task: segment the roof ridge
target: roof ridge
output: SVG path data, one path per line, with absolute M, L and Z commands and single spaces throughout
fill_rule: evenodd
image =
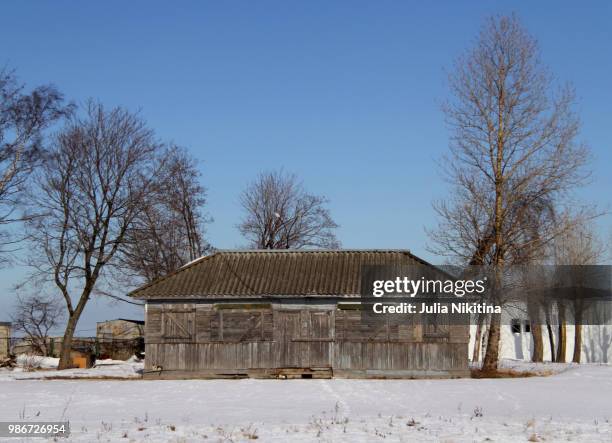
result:
M 337 253 L 356 252 L 365 253 L 369 252 L 390 253 L 411 253 L 410 249 L 378 249 L 374 248 L 370 249 L 366 248 L 362 249 L 356 248 L 354 249 L 219 249 L 215 250 L 215 253 L 328 253 Z
M 419 263 L 431 266 L 434 266 L 411 253 L 409 249 L 284 249 L 280 250 L 264 249 L 239 249 L 229 250 L 215 249 L 209 254 L 198 258 L 167 274 L 152 281 L 129 292 L 127 296 L 136 296 L 152 286 L 159 284 L 200 264 L 217 256 L 221 259 L 225 257 L 230 260 L 234 260 L 241 256 L 251 255 L 251 256 L 271 254 L 286 255 L 294 255 L 294 256 L 315 254 L 325 255 L 330 254 L 330 258 L 335 255 L 339 260 L 343 255 L 354 254 L 358 255 L 365 254 L 399 254 L 407 256 Z

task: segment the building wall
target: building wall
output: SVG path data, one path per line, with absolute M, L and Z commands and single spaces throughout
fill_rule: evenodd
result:
M 300 369 L 305 373 L 325 373 L 340 376 L 379 377 L 458 376 L 467 375 L 468 326 L 451 326 L 441 333 L 434 334 L 419 325 L 387 325 L 359 333 L 359 311 L 352 309 L 339 309 L 335 300 L 305 304 L 302 300 L 298 302 L 240 303 L 195 303 L 147 304 L 145 336 L 145 373 L 171 378 L 185 376 L 217 376 L 241 374 L 252 376 L 273 376 L 290 369 Z
M 130 321 L 118 319 L 116 320 L 111 320 L 97 323 L 96 334 L 98 339 L 108 339 L 112 338 L 121 339 L 135 339 L 144 336 L 144 325 Z
M 607 363 L 612 361 L 612 325 L 582 325 L 582 340 L 581 363 Z M 520 333 L 513 332 L 511 325 L 505 324 L 501 328 L 500 358 L 530 361 L 533 350 L 533 340 L 531 332 L 526 329 L 523 322 Z M 574 325 L 567 325 L 566 334 L 566 347 L 565 362 L 572 361 L 574 350 L 575 329 Z M 541 326 L 544 345 L 543 356 L 543 361 L 551 361 L 551 356 L 548 332 L 546 326 Z M 469 355 L 471 360 L 473 354 L 474 342 L 476 327 L 471 325 L 470 330 Z M 558 329 L 553 325 L 553 340 L 556 348 L 558 341 Z M 481 361 L 484 356 L 485 348 L 481 346 Z M 483 343 L 487 343 L 485 337 Z
M 10 345 L 10 326 L 7 324 L 0 324 L 0 359 L 7 357 L 9 355 Z

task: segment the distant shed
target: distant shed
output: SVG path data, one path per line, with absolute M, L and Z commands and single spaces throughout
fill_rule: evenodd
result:
M 97 322 L 96 327 L 96 337 L 101 340 L 110 339 L 135 339 L 140 337 L 144 337 L 144 320 L 120 319 L 108 320 L 101 322 Z
M 97 323 L 96 332 L 96 340 L 97 356 L 102 359 L 107 358 L 118 360 L 126 360 L 135 355 L 141 353 L 144 349 L 144 335 L 145 323 L 143 320 L 121 319 L 115 319 Z
M 197 260 L 169 275 L 130 293 L 132 297 L 145 300 L 145 376 L 167 378 L 223 377 L 362 377 L 441 377 L 464 376 L 468 374 L 468 325 L 452 325 L 442 332 L 429 333 L 426 327 L 416 324 L 402 328 L 388 324 L 374 332 L 360 326 L 360 312 L 353 308 L 360 295 L 361 271 L 365 265 L 427 265 L 437 272 L 436 268 L 405 250 L 340 250 L 320 251 L 267 250 L 263 251 L 221 251 Z
M 6 358 L 10 353 L 10 342 L 11 322 L 0 322 L 0 359 Z

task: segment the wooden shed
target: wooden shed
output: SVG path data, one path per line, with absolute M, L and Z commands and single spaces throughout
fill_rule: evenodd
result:
M 362 268 L 368 265 L 430 265 L 405 250 L 316 250 L 302 251 L 280 250 L 248 250 L 244 251 L 220 251 L 192 262 L 169 275 L 131 292 L 131 297 L 145 300 L 145 377 L 168 378 L 241 377 L 317 378 L 322 377 L 443 377 L 464 376 L 468 374 L 468 324 L 450 326 L 444 331 L 430 331 L 418 324 L 402 328 L 386 324 L 374 331 L 360 326 L 361 314 L 358 308 Z
M 115 339 L 120 340 L 124 340 L 137 339 L 144 336 L 144 320 L 125 319 L 119 318 L 121 319 L 108 320 L 101 322 L 97 322 L 96 327 L 96 336 L 98 340 L 111 340 Z
M 143 320 L 125 319 L 119 319 L 107 320 L 102 322 L 98 322 L 96 328 L 96 341 L 98 358 L 104 359 L 108 358 L 116 360 L 126 360 L 135 355 L 140 355 L 144 350 L 144 326 L 145 322 Z
M 0 359 L 7 358 L 10 353 L 10 344 L 11 322 L 0 322 Z

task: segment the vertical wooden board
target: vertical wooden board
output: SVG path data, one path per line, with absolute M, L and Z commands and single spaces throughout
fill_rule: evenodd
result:
M 365 368 L 365 363 L 364 359 L 365 349 L 366 343 L 362 342 L 345 342 L 345 345 L 349 345 L 350 352 L 351 358 L 351 364 L 348 368 L 361 369 Z
M 312 322 L 312 312 L 307 309 L 302 309 L 298 312 L 300 312 L 300 322 L 298 332 L 296 338 L 302 338 L 311 337 L 313 327 Z
M 375 343 L 371 351 L 377 361 L 377 365 L 376 369 L 383 370 L 388 369 L 389 365 L 390 344 L 387 342 L 378 342 L 380 343 Z
M 219 343 L 215 343 L 211 350 L 213 354 L 212 359 L 214 363 L 214 368 L 220 368 L 227 364 L 227 360 L 223 351 L 227 349 L 228 345 L 221 344 Z
M 144 370 L 152 370 L 153 366 L 157 364 L 157 349 L 158 345 L 156 344 L 145 343 L 145 361 Z
M 177 347 L 175 343 L 167 343 L 164 347 L 164 370 L 176 370 L 177 367 L 178 353 Z
M 362 350 L 361 355 L 362 361 L 362 365 L 365 369 L 367 368 L 376 369 L 377 365 L 374 359 L 373 352 L 373 342 L 362 342 Z
M 416 343 L 414 349 L 414 369 L 416 370 L 420 370 L 423 368 L 422 361 L 422 356 L 424 344 L 422 343 Z
M 389 351 L 388 368 L 393 370 L 394 369 L 402 369 L 402 350 L 401 346 L 397 343 L 389 343 Z
M 412 356 L 414 352 L 414 342 L 410 342 L 405 344 L 406 347 L 404 359 L 405 368 L 408 369 L 412 369 L 412 363 L 413 365 Z
M 277 340 L 275 340 L 271 342 L 272 355 L 273 363 L 270 367 L 278 368 L 282 367 L 281 364 L 282 360 L 280 356 L 284 345 Z
M 394 361 L 394 356 L 396 349 L 396 343 L 395 343 L 387 342 L 389 343 L 385 343 L 386 353 L 385 351 L 386 358 L 384 364 L 384 369 L 388 370 L 393 369 Z
M 148 303 L 146 308 L 145 325 L 145 342 L 158 342 L 161 338 L 161 317 L 162 307 L 161 305 Z
M 272 310 L 264 310 L 262 314 L 263 330 L 263 341 L 270 341 L 274 339 L 273 332 L 274 334 L 274 325 L 273 314 Z
M 185 344 L 186 348 L 186 356 L 188 364 L 186 366 L 186 370 L 193 371 L 197 370 L 198 368 L 197 354 L 196 353 L 197 345 L 194 343 L 188 343 L 190 344 Z
M 249 369 L 254 368 L 259 368 L 260 355 L 262 352 L 262 348 L 261 346 L 263 342 L 253 342 L 248 344 L 249 346 L 249 361 L 248 366 L 244 366 Z
M 333 347 L 332 363 L 332 367 L 335 368 L 341 368 L 341 362 L 339 356 L 341 355 L 342 349 L 342 342 L 337 341 L 339 342 L 336 342 L 334 348 Z
M 349 368 L 352 366 L 351 363 L 352 354 L 351 343 L 344 341 L 337 341 L 334 350 L 334 359 L 333 366 L 334 368 L 343 369 Z
M 371 368 L 379 370 L 381 369 L 383 357 L 382 353 L 378 343 L 372 341 L 367 343 L 366 350 L 366 358 L 365 360 L 367 368 Z
M 242 349 L 242 362 L 241 367 L 246 369 L 251 368 L 255 366 L 254 362 L 257 351 L 257 342 L 243 343 L 241 347 Z M 261 332 L 261 325 L 259 328 Z
M 222 324 L 222 314 L 218 311 L 212 311 L 210 319 L 210 341 L 219 341 L 223 339 L 222 332 L 223 325 Z
M 414 340 L 417 342 L 422 342 L 423 340 L 423 327 L 422 322 L 417 320 L 416 322 L 415 320 L 414 333 Z
M 164 368 L 171 368 L 171 363 L 170 358 L 172 354 L 172 344 L 169 343 L 159 344 L 158 353 L 158 364 Z
M 468 351 L 468 343 L 463 343 L 455 345 L 455 369 L 462 370 L 468 370 L 468 357 L 467 359 Z
M 219 363 L 217 359 L 217 354 L 216 349 L 219 345 L 216 343 L 211 343 L 206 346 L 206 351 L 205 353 L 206 357 L 205 366 L 203 366 L 207 369 L 211 369 L 219 367 Z
M 237 366 L 236 353 L 235 344 L 231 343 L 226 343 L 217 345 L 217 356 L 218 360 L 217 367 L 224 368 L 236 368 Z
M 187 370 L 188 360 L 187 349 L 184 343 L 179 343 L 175 345 L 176 347 L 176 358 L 175 369 L 180 370 Z
M 237 367 L 242 369 L 251 367 L 251 359 L 252 343 L 239 343 L 237 346 Z M 259 330 L 260 332 L 260 327 Z
M 429 343 L 427 347 L 426 352 L 423 353 L 423 370 L 427 370 L 431 369 L 432 365 L 432 360 L 437 359 L 437 343 L 433 342 Z
M 368 342 L 358 342 L 359 346 L 356 349 L 356 357 L 358 358 L 357 363 L 357 369 L 367 369 L 371 363 L 367 358 L 368 354 L 368 350 L 369 344 Z
M 258 368 L 275 368 L 274 355 L 274 343 L 270 341 L 265 341 L 267 342 L 260 343 L 260 347 L 263 347 L 263 351 L 259 353 L 260 359 L 258 364 Z
M 394 370 L 399 369 L 404 369 L 405 367 L 404 357 L 405 353 L 405 347 L 398 343 L 390 343 L 390 351 L 389 368 Z
M 196 352 L 197 364 L 198 368 L 203 369 L 207 369 L 210 362 L 210 359 L 208 355 L 208 349 L 210 345 L 209 343 L 196 343 Z
M 338 340 L 343 340 L 344 338 L 344 331 L 343 333 L 344 327 L 344 310 L 337 310 L 337 312 L 335 312 L 334 321 L 334 325 L 335 339 Z
M 438 348 L 437 343 L 433 342 L 429 343 L 427 348 L 423 355 L 423 370 L 427 370 L 431 369 L 433 360 L 438 358 L 437 352 Z
M 163 366 L 165 363 L 165 345 L 159 344 L 156 347 L 157 353 L 157 357 L 156 364 Z
M 203 305 L 199 304 L 201 305 L 196 305 L 195 324 L 195 341 L 199 343 L 202 342 L 207 342 L 212 340 L 211 331 L 211 323 L 215 314 L 210 305 Z
M 301 315 L 300 311 L 279 311 L 275 311 L 275 338 L 279 345 L 278 363 L 277 367 L 298 367 L 299 363 L 299 354 L 301 350 L 299 346 L 299 342 L 292 341 L 300 337 L 301 319 Z

